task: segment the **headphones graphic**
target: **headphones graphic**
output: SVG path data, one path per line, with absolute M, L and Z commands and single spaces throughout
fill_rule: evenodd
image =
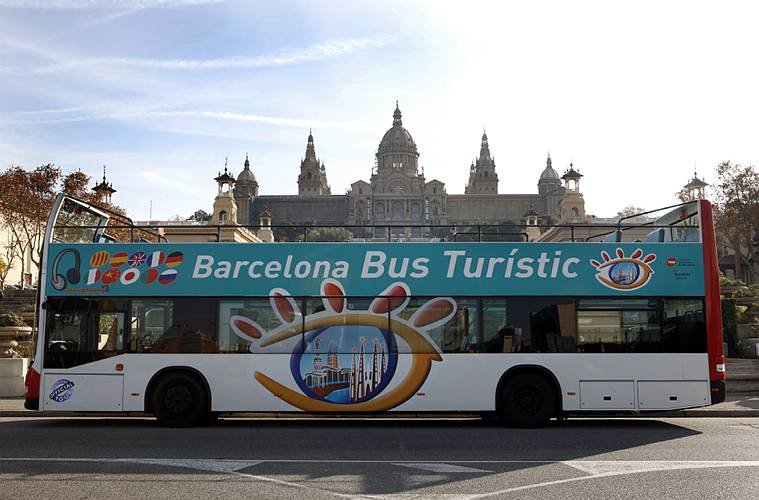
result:
M 80 270 L 81 258 L 79 252 L 75 249 L 69 248 L 60 252 L 56 257 L 53 262 L 51 271 L 53 275 L 52 284 L 53 288 L 57 290 L 62 290 L 66 288 L 69 283 L 74 284 L 78 283 L 81 278 Z M 61 260 L 68 253 L 73 254 L 75 261 L 74 265 L 66 271 L 65 276 L 58 273 L 58 268 Z

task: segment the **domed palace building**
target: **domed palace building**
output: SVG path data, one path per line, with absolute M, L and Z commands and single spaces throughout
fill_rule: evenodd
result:
M 420 153 L 410 131 L 403 126 L 401 111 L 396 103 L 391 127 L 383 135 L 376 153 L 376 161 L 368 181 L 360 180 L 353 182 L 346 194 L 332 195 L 324 162 L 317 158 L 313 136 L 310 132 L 297 179 L 299 195 L 259 195 L 259 187 L 248 160 L 234 187 L 234 199 L 238 206 L 238 224 L 257 224 L 260 213 L 270 214 L 273 225 L 309 224 L 320 225 L 402 225 L 411 226 L 469 224 L 523 224 L 528 213 L 537 214 L 541 221 L 559 220 L 565 187 L 548 157 L 544 168 L 536 170 L 537 194 L 499 194 L 499 178 L 486 133 L 482 134 L 478 157 L 469 167 L 469 178 L 463 194 L 448 194 L 445 183 L 437 179 L 428 180 L 419 166 Z M 451 167 L 445 165 L 437 170 L 444 171 Z M 416 229 L 406 229 L 416 234 Z

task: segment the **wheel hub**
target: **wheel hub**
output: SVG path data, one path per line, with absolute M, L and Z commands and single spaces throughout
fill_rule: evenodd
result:
M 175 385 L 168 389 L 164 397 L 164 407 L 171 413 L 177 415 L 187 413 L 192 407 L 192 393 L 188 387 L 181 385 Z

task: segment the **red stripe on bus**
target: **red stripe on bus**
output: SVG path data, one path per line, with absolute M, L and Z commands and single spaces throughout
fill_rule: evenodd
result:
M 710 380 L 726 380 L 726 373 L 717 371 L 717 364 L 725 364 L 723 345 L 722 318 L 720 292 L 719 274 L 716 245 L 715 230 L 713 221 L 712 204 L 706 200 L 700 200 L 701 230 L 704 267 L 705 305 L 707 340 Z

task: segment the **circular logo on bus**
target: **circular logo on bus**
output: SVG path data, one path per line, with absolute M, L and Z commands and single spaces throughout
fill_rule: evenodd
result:
M 51 389 L 49 396 L 50 399 L 57 402 L 63 402 L 71 398 L 75 385 L 73 382 L 67 379 L 60 379 L 54 383 Z
M 627 256 L 622 248 L 617 248 L 613 258 L 608 251 L 601 251 L 601 260 L 590 259 L 590 263 L 596 270 L 596 279 L 605 286 L 614 290 L 627 291 L 639 289 L 647 284 L 654 273 L 651 265 L 656 259 L 656 255 L 651 253 L 644 256 L 642 249 L 638 248 Z

